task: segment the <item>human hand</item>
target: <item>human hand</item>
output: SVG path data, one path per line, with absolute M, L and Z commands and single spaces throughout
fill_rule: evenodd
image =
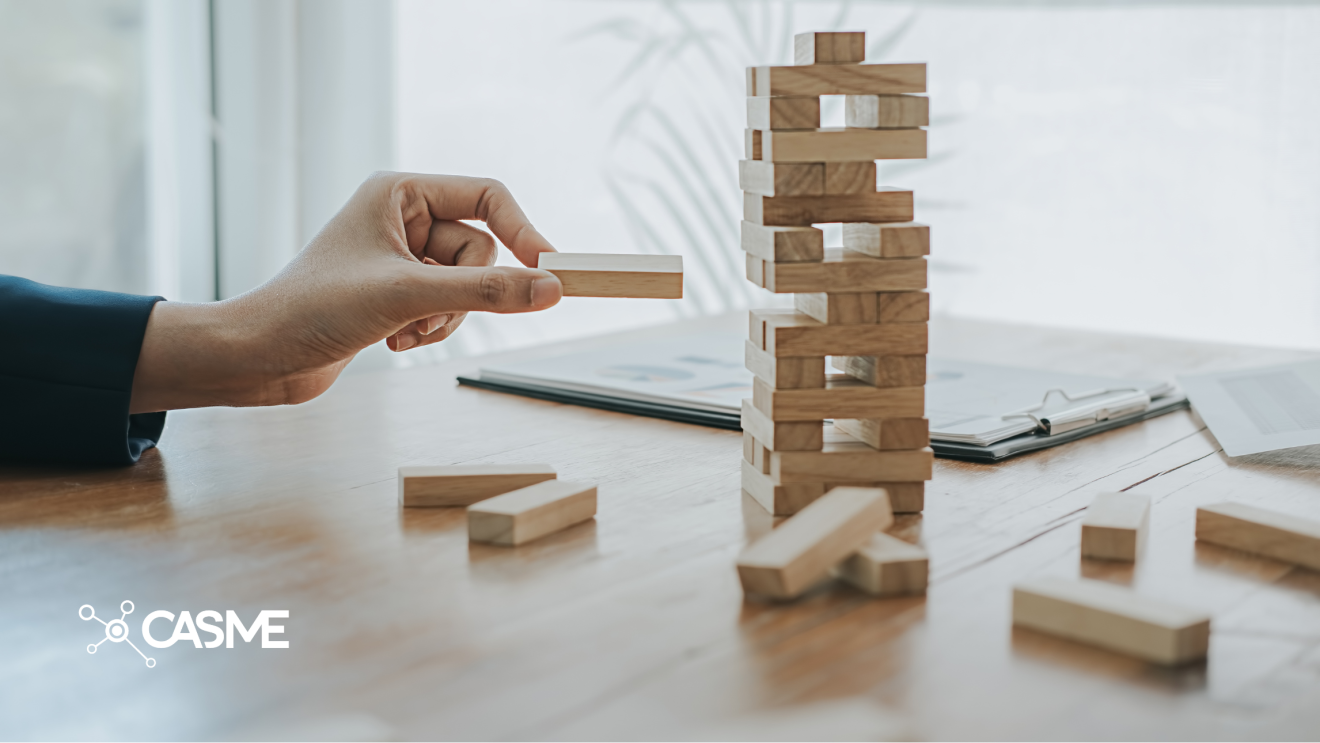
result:
M 497 246 L 489 234 L 456 220 L 481 219 L 524 265 L 535 267 L 540 253 L 555 250 L 534 228 L 506 188 L 497 181 L 462 177 L 382 173 L 370 177 L 317 236 L 272 280 L 238 297 L 211 304 L 157 303 L 150 318 L 134 380 L 131 413 L 204 406 L 296 404 L 325 392 L 356 353 L 384 338 L 395 352 L 428 345 L 452 335 L 469 311 L 508 313 L 550 308 L 562 297 L 562 285 L 552 274 L 534 268 L 494 267 Z

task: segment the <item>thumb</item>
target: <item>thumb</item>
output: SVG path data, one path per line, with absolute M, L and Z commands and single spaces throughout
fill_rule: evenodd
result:
M 518 313 L 546 309 L 556 304 L 562 296 L 562 284 L 556 276 L 544 270 L 515 267 L 434 266 L 413 264 L 410 269 L 415 275 L 416 302 L 420 316 L 475 311 L 502 313 Z

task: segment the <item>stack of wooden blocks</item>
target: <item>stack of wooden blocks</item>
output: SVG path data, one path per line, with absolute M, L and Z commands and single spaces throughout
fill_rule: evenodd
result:
M 746 159 L 739 164 L 745 206 L 741 237 L 749 280 L 775 293 L 795 293 L 795 310 L 763 310 L 751 312 L 745 363 L 755 374 L 753 397 L 743 403 L 744 456 L 742 488 L 776 516 L 794 514 L 837 485 L 882 487 L 895 513 L 922 511 L 933 464 L 924 400 L 930 302 L 926 290 L 929 228 L 913 221 L 913 193 L 907 190 L 877 186 L 876 160 L 926 158 L 927 104 L 924 64 L 865 64 L 865 33 L 808 33 L 795 36 L 795 65 L 748 68 Z M 846 128 L 821 129 L 820 112 L 822 95 L 846 95 Z M 826 249 L 819 223 L 843 223 L 843 247 Z M 826 374 L 826 357 L 840 374 Z

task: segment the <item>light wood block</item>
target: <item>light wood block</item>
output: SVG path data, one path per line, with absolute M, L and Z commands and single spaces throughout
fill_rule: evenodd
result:
M 886 490 L 890 501 L 892 511 L 896 514 L 905 513 L 921 513 L 924 509 L 924 501 L 925 481 L 911 482 L 837 482 L 827 481 L 824 486 L 826 491 L 839 486 L 867 487 L 880 488 Z
M 1196 539 L 1320 571 L 1320 522 L 1240 503 L 1225 502 L 1198 508 L 1196 516 Z
M 855 416 L 878 419 L 920 417 L 924 415 L 924 387 L 894 388 L 878 388 L 853 379 L 827 379 L 826 389 L 775 390 L 762 380 L 753 379 L 753 405 L 772 421 L 810 421 Z
M 790 452 L 771 451 L 769 474 L 775 484 L 783 485 L 808 482 L 860 483 L 881 482 L 920 482 L 930 480 L 933 472 L 933 453 L 931 449 L 888 451 L 878 451 L 855 439 L 844 442 L 833 441 L 827 434 L 822 451 Z
M 895 292 L 877 294 L 876 321 L 880 323 L 927 323 L 930 319 L 930 295 L 926 292 Z
M 843 247 L 849 250 L 877 258 L 910 258 L 930 255 L 930 241 L 929 226 L 915 222 L 892 222 L 875 224 L 867 223 L 848 223 L 843 226 Z
M 881 597 L 922 594 L 926 591 L 928 579 L 928 556 L 925 549 L 884 533 L 877 533 L 855 553 L 838 566 L 835 571 L 837 577 L 874 596 Z
M 762 130 L 750 129 L 745 129 L 744 152 L 744 158 L 747 160 L 761 160 L 763 151 L 762 146 Z
M 744 192 L 768 196 L 820 196 L 825 194 L 826 163 L 775 163 L 764 160 L 740 160 L 739 165 L 739 186 Z
M 925 355 L 910 355 L 906 356 L 833 356 L 830 363 L 834 368 L 859 381 L 880 388 L 902 388 L 923 386 L 926 382 L 926 373 L 927 361 Z
M 747 128 L 754 130 L 790 130 L 803 129 L 812 130 L 820 128 L 820 100 L 818 96 L 791 97 L 756 97 L 752 96 L 747 98 L 746 108 L 747 116 Z
M 1164 665 L 1174 665 L 1206 658 L 1210 632 L 1210 617 L 1205 613 L 1138 594 L 1129 589 L 1099 581 L 1047 577 L 1021 583 L 1013 588 L 1013 621 L 1015 626 L 1024 627 L 1107 649 Z
M 758 446 L 754 448 L 753 454 L 754 456 L 752 463 L 757 471 L 763 474 L 769 475 L 771 466 L 770 463 L 770 453 L 766 448 L 758 442 Z
M 760 472 L 754 463 L 743 461 L 742 467 L 741 487 L 765 510 L 775 516 L 787 516 L 797 513 L 811 503 L 823 496 L 826 491 L 825 485 L 821 483 L 801 483 L 785 485 L 776 485 L 768 475 Z
M 891 450 L 920 449 L 930 446 L 929 422 L 926 418 L 854 419 L 835 418 L 834 428 L 856 439 L 877 450 Z
M 766 325 L 767 321 L 779 318 L 794 318 L 799 315 L 795 310 L 784 308 L 763 308 L 748 311 L 749 327 L 749 340 L 763 351 L 766 346 Z
M 831 64 L 861 64 L 865 59 L 865 32 L 809 32 L 796 34 L 794 38 L 794 65 Z
M 819 322 L 831 325 L 849 325 L 872 324 L 876 322 L 878 305 L 876 293 L 799 293 L 794 296 L 795 309 L 801 313 L 811 317 Z
M 1128 493 L 1105 493 L 1097 496 L 1092 502 L 1082 523 L 1081 540 L 1081 555 L 1087 558 L 1128 561 L 1135 561 L 1147 534 L 1150 510 L 1150 496 Z
M 766 262 L 760 258 L 750 254 L 746 254 L 745 259 L 746 271 L 745 275 L 748 281 L 759 287 L 764 288 L 765 284 L 765 269 Z
M 513 465 L 482 464 L 475 465 L 399 467 L 398 478 L 400 504 L 405 507 L 441 507 L 466 506 L 505 493 L 556 478 L 557 474 L 551 466 L 543 464 Z
M 881 129 L 898 129 L 929 126 L 929 99 L 923 96 L 901 95 L 847 95 L 845 101 L 845 123 L 847 127 Z
M 782 315 L 778 314 L 768 315 L 762 310 L 751 310 L 764 324 L 764 350 L 775 357 L 807 357 L 857 354 L 863 350 L 895 356 L 908 356 L 928 353 L 928 325 L 919 323 L 855 325 L 827 325 L 805 314 Z
M 779 389 L 823 388 L 825 384 L 825 356 L 811 357 L 777 357 L 757 347 L 750 339 L 745 345 L 745 365 L 755 376 L 763 379 L 772 386 Z
M 898 64 L 821 65 L 799 66 L 761 66 L 754 69 L 749 95 L 762 96 L 794 96 L 896 94 L 926 93 L 926 67 L 924 63 L 903 63 Z
M 751 432 L 744 430 L 743 435 L 743 457 L 746 462 L 754 462 L 755 452 L 756 447 L 760 445 L 756 440 L 754 436 Z
M 862 162 L 826 162 L 822 164 L 824 169 L 824 195 L 849 195 L 870 193 L 877 191 L 877 167 L 874 161 Z M 776 165 L 792 165 L 801 163 L 776 163 Z
M 557 276 L 563 282 L 563 296 L 635 298 L 662 298 L 677 299 L 683 297 L 683 264 L 681 256 L 605 254 L 540 253 L 538 267 Z
M 739 576 L 745 592 L 781 599 L 794 598 L 828 575 L 829 570 L 865 544 L 873 534 L 889 527 L 893 520 L 886 494 L 882 490 L 844 487 L 834 489 L 805 507 L 797 514 L 746 548 L 737 560 Z
M 761 132 L 761 159 L 776 162 L 835 162 L 908 159 L 922 159 L 927 157 L 927 132 L 923 129 L 872 129 L 823 128 L 814 130 L 773 130 Z
M 744 219 L 753 223 L 774 226 L 807 226 L 818 223 L 885 222 L 910 222 L 913 218 L 913 196 L 910 190 L 880 187 L 874 193 L 822 196 L 766 196 L 744 193 Z
M 818 262 L 823 260 L 825 255 L 823 231 L 816 227 L 790 226 L 767 226 L 745 221 L 741 221 L 741 249 L 749 254 L 770 262 Z
M 597 512 L 597 489 L 595 485 L 554 480 L 540 483 L 494 497 L 467 508 L 469 541 L 508 546 L 520 545 L 591 519 Z
M 754 406 L 751 399 L 742 399 L 741 426 L 746 434 L 751 434 L 756 441 L 773 451 L 817 451 L 823 448 L 823 421 L 819 420 L 802 422 L 777 422 L 772 420 Z
M 928 263 L 925 258 L 877 259 L 838 249 L 826 249 L 823 262 L 815 263 L 766 264 L 765 269 L 765 287 L 776 293 L 853 293 L 918 291 L 927 288 Z

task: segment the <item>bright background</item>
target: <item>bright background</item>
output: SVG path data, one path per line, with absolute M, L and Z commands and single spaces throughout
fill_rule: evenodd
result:
M 569 300 L 547 314 L 473 317 L 458 335 L 437 346 L 397 355 L 371 348 L 354 367 L 401 365 L 634 327 L 774 301 L 742 279 L 736 163 L 741 153 L 744 65 L 789 62 L 791 33 L 806 30 L 867 30 L 871 61 L 928 61 L 933 115 L 928 162 L 881 164 L 882 181 L 916 189 L 918 218 L 933 225 L 932 292 L 937 311 L 967 317 L 1229 342 L 1320 347 L 1320 5 L 1307 3 L 967 2 L 683 2 L 679 0 L 55 0 L 44 2 L 0 0 L 0 271 L 60 284 L 154 293 L 201 302 L 238 294 L 266 280 L 313 235 L 368 173 L 381 168 L 494 176 L 509 185 L 535 223 L 561 250 L 682 254 L 687 268 L 687 300 Z M 826 100 L 825 122 L 841 123 L 840 101 Z

